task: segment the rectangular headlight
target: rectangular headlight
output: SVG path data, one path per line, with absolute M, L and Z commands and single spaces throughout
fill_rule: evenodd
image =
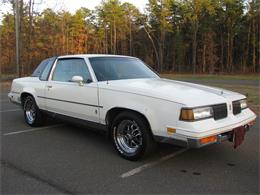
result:
M 241 110 L 242 110 L 248 107 L 247 105 L 247 101 L 248 100 L 244 99 L 239 101 L 240 103 Z
M 181 111 L 180 120 L 189 121 L 191 121 L 203 119 L 213 117 L 213 111 L 212 107 L 202 107 L 198 108 L 195 108 L 191 109 L 183 108 Z
M 206 118 L 209 118 L 213 116 L 213 111 L 212 107 L 202 107 L 204 108 L 199 108 L 193 109 L 194 117 L 195 120 Z

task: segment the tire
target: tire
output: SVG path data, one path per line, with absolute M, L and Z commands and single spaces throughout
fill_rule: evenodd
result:
M 41 112 L 36 103 L 33 97 L 29 95 L 30 96 L 25 97 L 23 101 L 23 107 L 25 122 L 29 125 L 33 127 L 37 127 L 42 126 L 45 122 L 45 118 L 46 118 L 42 112 Z
M 125 159 L 134 161 L 138 160 L 144 156 L 147 156 L 153 150 L 154 143 L 151 132 L 149 126 L 142 116 L 133 112 L 129 111 L 124 111 L 117 115 L 113 121 L 111 128 L 112 140 L 114 147 L 121 157 L 125 158 Z

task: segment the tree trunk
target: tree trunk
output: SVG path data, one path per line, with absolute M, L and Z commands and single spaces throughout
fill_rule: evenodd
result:
M 230 71 L 233 72 L 233 51 L 234 37 L 235 36 L 231 35 L 230 40 Z
M 226 68 L 227 66 L 227 71 L 230 72 L 231 57 L 231 56 L 230 52 L 231 54 L 230 49 L 230 32 L 228 29 L 227 42 L 227 60 L 226 64 L 227 62 Z
M 252 24 L 252 36 L 253 34 L 252 39 L 252 50 L 253 48 L 252 53 L 252 62 L 253 70 L 251 71 L 255 72 L 256 70 L 256 38 L 255 25 L 255 21 L 253 17 Z
M 192 69 L 193 73 L 196 73 L 196 66 L 197 50 L 197 38 L 198 26 L 198 22 L 195 22 L 193 25 L 193 36 L 192 40 L 193 38 L 192 43 Z
M 164 50 L 165 34 L 165 30 L 163 29 L 161 29 L 160 35 L 159 50 L 159 56 L 160 64 L 159 62 L 160 66 L 160 72 L 164 71 L 165 70 L 164 59 Z
M 32 64 L 31 57 L 31 52 L 32 54 L 31 47 L 32 33 L 32 29 L 33 13 L 33 5 L 35 3 L 31 1 L 33 0 L 29 0 L 29 30 L 28 45 L 28 62 L 30 62 L 26 65 L 28 66 L 26 72 L 28 73 L 31 68 L 31 62 Z
M 65 45 L 66 39 L 65 24 L 64 25 L 65 22 L 63 17 L 62 19 L 62 23 L 61 27 L 62 35 L 62 52 L 63 56 L 65 52 Z
M 113 29 L 111 24 L 111 26 L 110 29 L 111 27 L 110 32 L 110 53 L 114 52 L 113 51 Z
M 249 48 L 250 46 L 250 42 L 251 28 L 251 24 L 249 24 L 247 38 L 247 43 L 246 47 L 245 54 L 243 61 L 243 71 L 245 74 L 246 71 L 248 59 Z
M 162 72 L 164 68 L 163 65 L 163 52 L 162 49 L 163 51 L 162 47 L 162 43 L 159 43 L 159 72 Z
M 206 53 L 206 46 L 207 45 L 203 44 L 203 48 L 202 61 L 202 72 L 205 73 L 206 71 L 206 55 L 205 57 Z
M 114 34 L 114 49 L 113 53 L 116 54 L 117 52 L 117 36 L 116 27 L 115 18 L 113 22 Z
M 257 66 L 255 72 L 259 72 L 260 68 L 260 43 L 259 45 L 260 41 L 260 21 L 259 16 L 256 23 L 256 34 L 257 40 L 256 40 L 258 44 L 257 44 L 256 48 L 257 46 L 256 51 L 257 49 Z
M 221 30 L 220 37 L 221 51 L 220 56 L 220 60 L 221 72 L 225 71 L 224 70 L 224 43 L 223 34 Z
M 173 41 L 172 56 L 172 65 L 171 69 L 172 71 L 176 71 L 175 68 L 176 70 L 175 64 L 176 66 L 176 35 L 175 37 L 173 33 Z M 170 54 L 170 51 L 169 52 Z
M 105 25 L 105 53 L 108 54 L 108 37 L 107 28 Z
M 19 42 L 20 42 L 19 46 L 20 56 L 19 55 L 20 61 L 19 59 L 20 65 L 20 70 L 19 68 L 20 72 L 19 74 L 20 78 L 24 73 L 24 71 L 23 60 L 22 62 L 21 57 L 23 54 L 23 50 L 22 35 L 21 37 L 22 33 L 21 34 L 22 30 L 22 27 L 23 23 L 22 25 L 23 17 L 23 7 L 24 5 L 23 0 L 20 0 L 19 15 L 19 22 L 20 20 L 19 24 L 20 22 L 19 29 Z
M 157 65 L 157 69 L 158 71 L 160 67 L 159 62 L 160 64 L 159 60 L 159 57 L 157 49 L 152 38 L 150 34 L 147 30 L 145 26 L 144 29 L 147 35 L 151 42 L 156 56 Z
M 132 53 L 132 28 L 131 21 L 130 19 L 129 26 L 129 54 L 131 57 Z

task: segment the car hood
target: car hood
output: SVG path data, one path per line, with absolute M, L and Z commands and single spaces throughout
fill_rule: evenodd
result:
M 123 92 L 132 93 L 140 95 L 147 96 L 154 98 L 157 98 L 178 103 L 183 104 L 189 107 L 217 104 L 229 102 L 245 98 L 245 96 L 238 93 L 218 88 L 195 84 L 187 82 L 183 82 L 174 80 L 162 79 L 130 79 L 126 80 L 119 80 L 104 82 L 99 87 L 104 88 Z

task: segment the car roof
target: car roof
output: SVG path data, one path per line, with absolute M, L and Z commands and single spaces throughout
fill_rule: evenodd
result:
M 73 58 L 78 57 L 83 58 L 98 57 L 123 57 L 132 58 L 136 58 L 132 56 L 118 55 L 102 54 L 76 54 L 74 55 L 65 55 L 57 57 L 59 58 Z

